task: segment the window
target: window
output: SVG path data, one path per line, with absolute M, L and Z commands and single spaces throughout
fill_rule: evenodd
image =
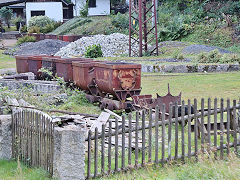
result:
M 89 0 L 88 3 L 89 8 L 97 7 L 96 6 L 96 0 Z
M 45 11 L 31 11 L 31 17 L 36 16 L 45 16 Z

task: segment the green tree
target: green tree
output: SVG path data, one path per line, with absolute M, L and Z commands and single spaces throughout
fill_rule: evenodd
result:
M 14 12 L 10 9 L 6 7 L 2 7 L 0 10 L 0 15 L 3 20 L 4 18 L 4 20 L 7 25 L 9 29 L 10 27 L 10 21 L 12 17 L 13 13 Z

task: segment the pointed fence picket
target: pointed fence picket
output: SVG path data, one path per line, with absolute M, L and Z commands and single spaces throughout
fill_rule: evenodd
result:
M 231 105 L 229 98 L 226 102 L 222 99 L 207 100 L 201 99 L 200 106 L 198 110 L 198 101 L 195 99 L 192 106 L 190 99 L 186 103 L 183 101 L 180 107 L 177 103 L 171 103 L 169 109 L 168 115 L 165 115 L 166 108 L 164 104 L 154 110 L 145 110 L 128 115 L 128 117 L 123 116 L 121 121 L 115 120 L 114 122 L 110 120 L 108 125 L 103 125 L 101 134 L 96 127 L 95 132 L 89 131 L 86 141 L 88 144 L 86 159 L 86 178 L 88 179 L 110 174 L 135 168 L 143 167 L 149 164 L 164 164 L 170 161 L 181 159 L 184 162 L 186 158 L 190 158 L 194 157 L 197 161 L 200 154 L 205 154 L 217 159 L 222 159 L 225 155 L 229 155 L 232 151 L 238 154 L 239 138 L 239 119 L 240 105 L 234 100 Z
M 53 136 L 54 126 L 51 121 L 51 117 L 39 111 L 18 109 L 17 111 L 12 114 L 12 157 L 17 160 L 18 159 L 28 166 L 35 167 L 40 167 L 46 170 L 52 175 L 53 173 Z

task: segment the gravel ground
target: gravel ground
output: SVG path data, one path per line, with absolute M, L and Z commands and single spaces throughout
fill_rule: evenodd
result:
M 176 41 L 162 41 L 164 42 L 159 42 L 159 48 L 166 47 L 171 47 L 169 48 L 178 47 L 184 47 L 188 46 L 188 44 L 184 42 Z
M 117 57 L 123 55 L 128 54 L 129 48 L 129 36 L 123 34 L 117 33 L 113 33 L 115 34 L 107 35 L 95 35 L 91 37 L 84 37 L 76 41 L 69 44 L 68 46 L 61 48 L 61 50 L 57 53 L 55 55 L 64 57 L 75 56 L 84 56 L 87 47 L 94 45 L 100 44 L 103 53 L 103 57 Z M 138 45 L 134 44 L 132 48 L 136 51 L 138 50 Z
M 5 51 L 4 54 L 13 55 L 38 55 L 42 54 L 49 55 L 53 55 L 60 50 L 60 48 L 67 46 L 70 43 L 58 40 L 45 39 L 45 40 L 40 41 L 36 42 L 32 42 L 24 43 L 13 48 L 10 48 Z
M 208 52 L 212 51 L 216 49 L 218 49 L 220 53 L 224 54 L 225 53 L 231 53 L 233 52 L 217 47 L 213 46 L 201 45 L 191 45 L 189 46 L 188 46 L 182 50 L 182 53 L 185 54 L 198 54 L 204 52 Z

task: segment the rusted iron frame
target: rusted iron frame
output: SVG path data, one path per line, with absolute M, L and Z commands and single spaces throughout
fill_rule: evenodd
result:
M 141 57 L 143 54 L 143 46 L 146 53 L 148 50 L 148 44 L 154 40 L 155 38 L 156 42 L 155 44 L 157 46 L 151 51 L 151 55 L 155 51 L 156 51 L 156 55 L 158 55 L 158 44 L 157 25 L 157 17 L 156 4 L 156 0 L 152 0 L 152 4 L 149 9 L 148 7 L 147 9 L 147 0 L 137 0 L 139 1 L 130 0 L 129 3 L 129 56 L 131 56 L 133 52 L 135 56 L 137 54 Z M 133 28 L 132 23 L 132 19 L 136 20 L 138 19 L 132 16 L 133 12 L 135 12 L 138 16 L 139 28 L 139 32 L 137 33 L 134 31 L 137 31 Z M 139 42 L 139 52 L 137 53 L 133 51 L 132 48 L 132 39 Z M 153 19 L 153 26 L 148 32 L 147 22 L 152 19 Z M 137 34 L 138 34 L 139 40 L 136 40 L 133 36 L 132 30 Z M 154 34 L 154 35 L 153 39 L 152 37 L 148 42 L 148 36 L 150 33 Z M 147 14 L 149 13 L 152 8 L 152 16 L 149 18 L 147 18 Z M 151 30 L 155 29 L 154 33 Z M 144 40 L 144 45 L 143 42 L 143 38 Z

